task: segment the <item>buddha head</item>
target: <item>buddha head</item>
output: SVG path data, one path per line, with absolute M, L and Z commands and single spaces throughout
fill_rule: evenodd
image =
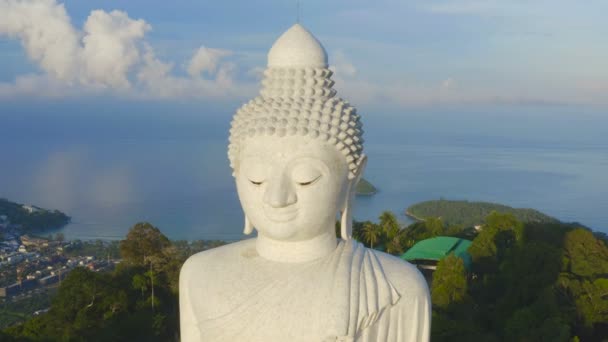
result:
M 251 233 L 254 227 L 262 235 L 278 241 L 304 241 L 329 232 L 333 234 L 336 215 L 340 213 L 342 239 L 349 239 L 351 228 L 351 210 L 356 184 L 362 175 L 366 161 L 363 151 L 362 129 L 359 116 L 354 108 L 336 96 L 325 50 L 315 37 L 300 25 L 296 24 L 287 31 L 275 42 L 268 55 L 268 67 L 264 73 L 261 94 L 241 107 L 234 116 L 230 131 L 228 154 L 245 218 L 245 234 Z

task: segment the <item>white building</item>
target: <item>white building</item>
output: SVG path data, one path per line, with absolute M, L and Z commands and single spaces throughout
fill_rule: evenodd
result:
M 40 208 L 36 207 L 32 205 L 23 205 L 22 208 L 30 213 L 30 214 L 35 212 L 40 211 Z

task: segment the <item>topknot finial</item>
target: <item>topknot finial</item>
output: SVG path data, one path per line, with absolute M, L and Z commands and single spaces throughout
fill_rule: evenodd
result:
M 326 51 L 318 40 L 305 28 L 301 24 L 297 23 L 279 37 L 273 45 L 268 54 L 268 67 L 311 67 L 324 68 L 328 66 L 328 60 Z

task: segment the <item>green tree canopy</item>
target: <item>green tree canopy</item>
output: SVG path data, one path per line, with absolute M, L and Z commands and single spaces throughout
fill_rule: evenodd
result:
M 385 236 L 385 240 L 391 240 L 399 234 L 400 229 L 400 225 L 397 219 L 393 213 L 389 211 L 384 211 L 379 217 L 379 224 L 383 234 Z
M 451 304 L 462 302 L 466 296 L 467 290 L 467 277 L 463 259 L 451 254 L 440 260 L 434 273 L 431 291 L 433 304 L 438 307 L 444 309 L 448 309 Z
M 608 277 L 608 247 L 601 241 L 596 238 L 588 229 L 578 228 L 567 233 L 564 240 L 565 260 L 566 264 L 564 265 L 569 272 L 581 277 L 595 277 L 603 275 Z
M 129 231 L 125 240 L 122 240 L 120 244 L 120 251 L 122 258 L 126 261 L 135 265 L 148 265 L 150 258 L 165 258 L 165 251 L 171 244 L 168 238 L 157 228 L 147 222 L 141 222 L 134 225 Z
M 367 244 L 372 248 L 374 247 L 380 237 L 381 233 L 381 230 L 379 226 L 371 222 L 368 221 L 363 224 L 361 235 L 363 242 Z
M 481 231 L 473 241 L 468 250 L 474 262 L 486 269 L 495 267 L 495 263 L 501 258 L 506 251 L 521 241 L 523 236 L 523 224 L 516 219 L 512 214 L 504 214 L 496 212 L 492 212 L 486 219 L 487 223 L 483 226 Z

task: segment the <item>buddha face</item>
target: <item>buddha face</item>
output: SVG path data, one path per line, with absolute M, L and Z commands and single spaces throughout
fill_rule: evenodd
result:
M 310 137 L 292 136 L 285 137 L 267 136 L 258 136 L 253 139 L 248 139 L 242 143 L 239 165 L 235 173 L 238 193 L 245 214 L 260 235 L 273 239 L 283 241 L 299 241 L 308 240 L 327 232 L 333 232 L 337 213 L 345 204 L 349 182 L 347 176 L 348 170 L 345 158 L 334 146 Z

